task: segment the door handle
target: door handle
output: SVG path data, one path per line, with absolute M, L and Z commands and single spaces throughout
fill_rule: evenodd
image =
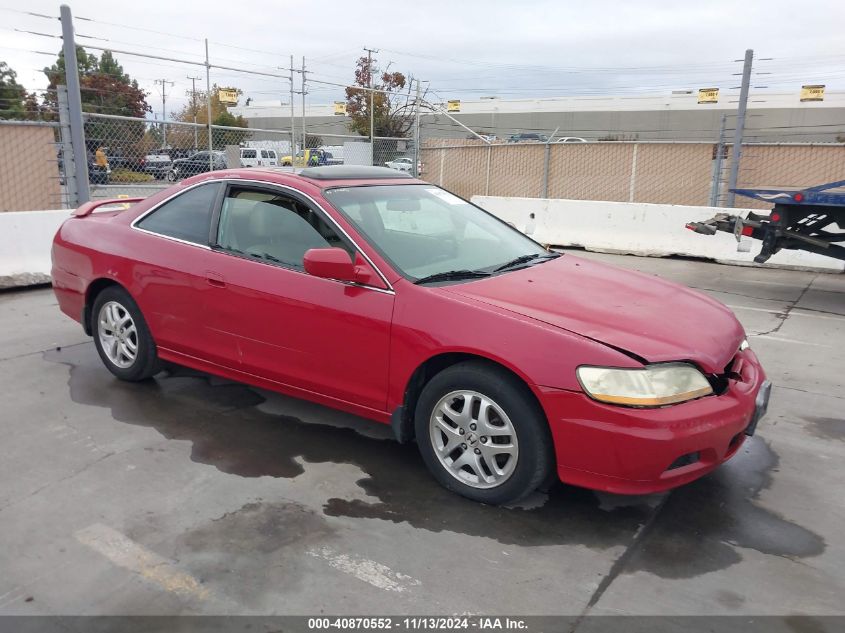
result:
M 225 280 L 221 274 L 211 271 L 206 271 L 206 275 L 207 283 L 212 286 L 222 288 L 226 286 Z

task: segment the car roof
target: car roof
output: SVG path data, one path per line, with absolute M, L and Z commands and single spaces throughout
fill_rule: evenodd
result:
M 214 179 L 242 179 L 256 180 L 295 187 L 304 184 L 323 190 L 339 187 L 386 185 L 430 184 L 407 174 L 389 168 L 344 166 L 327 166 L 304 169 L 299 173 L 294 173 L 285 168 L 268 166 L 266 167 L 249 167 L 220 170 L 205 173 L 186 179 L 183 183 Z M 378 175 L 381 170 L 392 173 L 387 175 Z M 345 173 L 337 170 L 337 168 L 347 168 Z M 375 172 L 366 170 L 380 170 Z M 314 178 L 315 174 L 321 177 Z

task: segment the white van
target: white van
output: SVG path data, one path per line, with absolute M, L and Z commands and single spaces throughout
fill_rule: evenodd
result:
M 240 150 L 240 161 L 242 167 L 275 166 L 279 165 L 278 156 L 276 150 L 272 149 L 256 148 L 242 147 Z

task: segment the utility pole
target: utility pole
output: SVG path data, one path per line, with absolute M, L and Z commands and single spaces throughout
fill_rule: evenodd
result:
M 306 143 L 307 139 L 306 134 L 306 123 L 305 119 L 306 113 L 306 75 L 305 56 L 302 57 L 301 82 L 302 106 L 302 138 L 303 160 L 304 166 L 307 166 L 306 155 Z
M 420 117 L 421 95 L 421 87 L 420 80 L 416 79 L 416 86 L 415 109 L 414 149 L 414 159 L 413 172 L 416 177 L 419 177 L 420 151 Z
M 191 92 L 192 102 L 192 109 L 194 128 L 194 141 L 193 148 L 194 152 L 198 151 L 198 130 L 196 126 L 197 122 L 197 113 L 196 90 L 196 81 L 203 79 L 200 77 L 187 76 L 186 78 L 192 81 L 192 88 Z
M 205 47 L 205 61 L 206 75 L 207 97 L 207 138 L 209 157 L 209 170 L 212 171 L 214 167 L 213 158 L 212 116 L 210 71 L 209 50 L 207 37 L 204 41 Z
M 750 83 L 751 74 L 753 62 L 753 49 L 748 49 L 745 53 L 737 115 L 733 146 L 731 168 L 729 179 L 727 202 L 726 207 L 734 207 L 735 199 L 735 194 L 732 190 L 737 186 L 739 168 L 742 149 L 742 143 Z
M 81 107 L 81 93 L 78 72 L 78 65 L 74 63 L 65 63 L 65 79 L 67 88 L 69 123 L 77 190 L 77 198 L 76 203 L 80 205 L 90 200 L 90 193 L 87 156 L 85 143 L 84 126 Z M 66 5 L 60 5 L 60 16 L 62 29 L 64 60 L 76 60 L 76 54 L 73 21 L 70 7 Z
M 164 79 L 160 79 L 153 82 L 161 85 L 162 105 L 162 147 L 164 148 L 167 146 L 166 139 L 166 84 L 174 85 L 174 82 Z
M 374 102 L 373 69 L 372 65 L 373 61 L 372 57 L 373 53 L 378 53 L 379 49 L 372 49 L 364 47 L 364 49 L 368 54 L 368 86 L 370 94 L 370 105 L 369 109 L 370 113 L 370 130 L 371 152 L 374 155 L 374 143 L 375 139 L 374 134 Z
M 290 56 L 290 65 L 289 69 L 290 73 L 290 106 L 291 114 L 290 112 L 291 126 L 291 167 L 295 159 L 296 153 L 295 124 L 294 88 L 294 82 L 293 78 L 294 70 L 293 65 L 294 59 L 292 53 Z

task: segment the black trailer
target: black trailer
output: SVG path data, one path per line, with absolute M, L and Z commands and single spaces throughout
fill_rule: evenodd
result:
M 787 187 L 767 187 L 731 190 L 740 195 L 775 204 L 768 216 L 750 212 L 744 217 L 721 212 L 705 222 L 691 222 L 686 224 L 687 228 L 703 235 L 713 235 L 718 231 L 733 233 L 739 241 L 743 235 L 762 241 L 762 250 L 753 260 L 758 263 L 764 263 L 774 254 L 782 249 L 805 250 L 845 261 L 845 248 L 839 244 L 845 241 L 845 180 L 807 188 Z

